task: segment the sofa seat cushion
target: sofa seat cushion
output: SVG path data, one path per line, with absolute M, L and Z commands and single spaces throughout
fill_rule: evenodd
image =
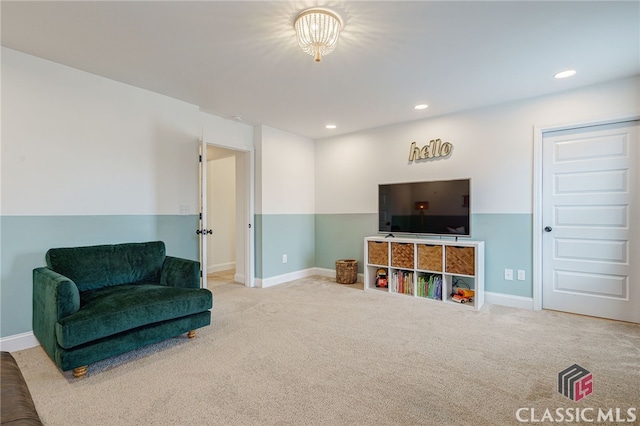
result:
M 156 284 L 125 284 L 80 293 L 80 310 L 60 320 L 56 325 L 56 338 L 60 346 L 67 349 L 113 335 L 142 326 L 158 322 L 182 317 L 202 312 L 212 308 L 213 300 L 212 293 L 206 289 L 190 289 L 170 287 Z

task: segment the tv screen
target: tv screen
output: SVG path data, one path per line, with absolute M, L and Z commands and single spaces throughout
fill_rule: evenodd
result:
M 470 236 L 470 179 L 460 179 L 456 180 L 383 184 L 379 184 L 379 232 L 391 234 L 416 234 L 458 236 Z

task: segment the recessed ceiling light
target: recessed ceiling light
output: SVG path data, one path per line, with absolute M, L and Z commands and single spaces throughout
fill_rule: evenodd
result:
M 325 128 L 330 129 L 335 129 L 338 127 L 334 124 L 327 124 L 325 127 Z
M 559 79 L 570 77 L 576 74 L 576 71 L 571 69 L 572 70 L 567 70 L 559 72 L 554 75 L 554 78 Z
M 419 104 L 414 107 L 414 109 L 419 110 L 423 110 L 429 107 L 428 106 L 427 104 Z

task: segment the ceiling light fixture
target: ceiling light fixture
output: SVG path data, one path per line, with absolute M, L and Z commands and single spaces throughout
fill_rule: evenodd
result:
M 327 129 L 335 129 L 338 127 L 334 124 L 328 124 L 324 127 Z
M 428 106 L 427 104 L 419 104 L 414 107 L 414 109 L 419 110 L 423 110 L 429 107 Z
M 572 69 L 571 70 L 567 70 L 560 72 L 556 73 L 554 76 L 554 78 L 559 79 L 570 77 L 576 74 L 576 71 Z
M 320 62 L 322 57 L 332 52 L 337 44 L 339 36 L 343 23 L 339 15 L 329 9 L 321 8 L 311 8 L 303 11 L 295 18 L 294 25 L 297 41 L 299 45 L 304 52 L 314 56 L 315 62 Z

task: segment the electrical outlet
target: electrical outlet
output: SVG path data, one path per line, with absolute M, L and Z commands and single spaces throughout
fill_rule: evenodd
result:
M 525 276 L 525 270 L 517 270 L 517 279 L 521 281 L 524 281 L 526 279 Z
M 507 280 L 513 280 L 513 269 L 505 269 L 504 272 L 504 279 Z
M 190 214 L 190 206 L 187 204 L 180 204 L 179 207 L 179 214 L 182 215 L 186 215 Z
M 282 259 L 282 263 L 287 263 L 288 261 L 288 259 L 287 254 L 283 254 Z

